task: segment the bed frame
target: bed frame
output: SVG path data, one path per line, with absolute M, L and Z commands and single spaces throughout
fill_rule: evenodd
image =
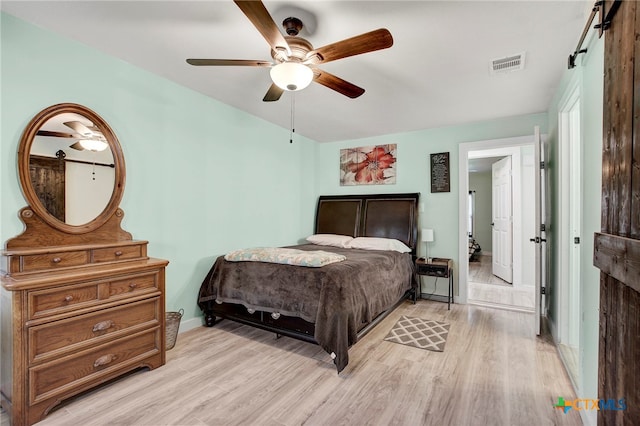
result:
M 394 238 L 400 240 L 413 250 L 411 254 L 415 261 L 418 231 L 418 209 L 419 193 L 396 194 L 320 196 L 317 203 L 315 226 L 315 233 L 373 237 Z M 315 325 L 300 318 L 281 315 L 275 320 L 269 312 L 256 311 L 250 315 L 243 305 L 228 303 L 217 303 L 209 301 L 204 314 L 206 326 L 212 326 L 220 320 L 225 318 L 251 326 L 274 332 L 279 336 L 283 335 L 317 344 L 314 335 Z M 358 338 L 362 337 L 372 329 L 408 297 L 415 302 L 417 298 L 417 290 L 413 288 L 408 291 L 389 309 L 378 315 L 374 320 L 359 329 Z

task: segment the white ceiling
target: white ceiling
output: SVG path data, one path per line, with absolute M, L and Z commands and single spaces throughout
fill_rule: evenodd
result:
M 589 2 L 568 0 L 504 1 L 267 1 L 263 2 L 278 24 L 288 15 L 296 14 L 310 28 L 299 34 L 318 47 L 379 28 L 387 28 L 394 37 L 394 45 L 388 49 L 328 63 L 319 67 L 367 90 L 360 98 L 350 99 L 316 83 L 295 94 L 295 132 L 320 142 L 354 139 L 546 111 L 585 23 Z M 278 102 L 264 103 L 262 99 L 270 84 L 269 69 L 249 67 L 194 67 L 186 64 L 185 58 L 209 58 L 271 60 L 268 44 L 232 1 L 1 1 L 0 6 L 4 12 L 68 37 L 283 127 L 290 128 L 291 94 L 286 92 Z M 526 66 L 522 71 L 493 75 L 489 72 L 490 60 L 518 53 L 526 53 Z

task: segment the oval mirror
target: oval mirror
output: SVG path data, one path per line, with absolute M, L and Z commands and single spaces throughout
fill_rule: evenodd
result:
M 65 103 L 48 107 L 36 115 L 27 126 L 22 136 L 18 152 L 19 176 L 23 193 L 33 211 L 52 227 L 65 232 L 77 234 L 93 231 L 101 226 L 116 212 L 122 197 L 125 178 L 124 160 L 120 144 L 112 130 L 100 116 L 88 108 L 77 104 Z

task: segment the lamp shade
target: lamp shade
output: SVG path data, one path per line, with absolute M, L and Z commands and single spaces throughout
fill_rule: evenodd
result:
M 279 87 L 284 90 L 291 91 L 297 91 L 306 88 L 311 82 L 313 78 L 313 71 L 307 66 L 297 62 L 284 62 L 271 68 L 270 75 L 273 82 Z
M 434 233 L 433 229 L 429 229 L 423 228 L 421 231 L 421 240 L 424 242 L 433 242 L 434 240 Z
M 94 151 L 101 151 L 105 150 L 108 146 L 109 145 L 105 142 L 100 140 L 86 139 L 82 139 L 84 140 L 79 140 L 79 143 L 84 149 Z

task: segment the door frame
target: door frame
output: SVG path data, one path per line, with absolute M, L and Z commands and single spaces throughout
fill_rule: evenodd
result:
M 468 273 L 469 275 L 468 254 L 467 215 L 468 210 L 469 172 L 468 167 L 469 153 L 475 151 L 487 151 L 488 156 L 496 156 L 489 150 L 502 150 L 525 146 L 532 146 L 534 142 L 533 138 L 533 134 L 525 136 L 460 143 L 459 147 L 459 230 L 458 234 L 459 238 L 458 271 L 458 294 L 456 299 L 457 303 L 466 304 L 468 299 Z M 519 238 L 517 245 L 517 249 L 521 249 L 522 231 L 523 230 L 519 229 L 517 238 Z M 516 249 L 516 233 L 514 230 L 514 239 L 513 248 Z
M 582 325 L 580 309 L 581 290 L 580 275 L 580 245 L 576 246 L 572 241 L 575 236 L 584 239 L 582 232 L 582 206 L 583 192 L 581 163 L 582 115 L 582 77 L 580 73 L 560 101 L 558 108 L 558 138 L 559 154 L 558 158 L 559 180 L 558 191 L 560 199 L 559 212 L 560 230 L 558 243 L 560 256 L 559 271 L 558 299 L 556 303 L 558 318 L 554 328 L 557 334 L 553 337 L 559 343 L 577 347 L 578 355 L 582 347 Z M 568 371 L 571 379 L 579 390 L 578 372 Z M 579 188 L 577 192 L 574 183 L 579 182 Z

